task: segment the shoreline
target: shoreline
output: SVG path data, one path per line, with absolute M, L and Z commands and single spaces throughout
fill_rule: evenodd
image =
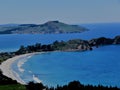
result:
M 41 54 L 45 52 L 33 52 L 35 53 L 31 53 L 19 55 L 8 59 L 5 61 L 1 63 L 0 68 L 2 72 L 2 74 L 12 79 L 17 81 L 19 83 L 24 85 L 28 83 L 26 83 L 24 82 L 17 73 L 13 70 L 12 71 L 12 67 L 11 67 L 14 62 L 23 58 L 30 57 L 37 54 Z M 23 63 L 24 65 L 24 61 L 22 64 L 20 63 L 16 66 L 19 68 L 21 68 L 17 66 L 22 66 Z

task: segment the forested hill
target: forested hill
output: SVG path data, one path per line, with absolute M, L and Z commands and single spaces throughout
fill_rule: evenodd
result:
M 87 30 L 86 28 L 81 26 L 75 25 L 70 25 L 57 21 L 51 21 L 47 22 L 43 24 L 38 25 L 36 24 L 27 24 L 13 25 L 8 26 L 10 25 L 1 25 L 0 28 L 0 34 L 39 34 L 54 33 L 80 33 Z

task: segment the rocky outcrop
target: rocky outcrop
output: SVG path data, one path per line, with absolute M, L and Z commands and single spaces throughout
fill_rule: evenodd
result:
M 116 37 L 112 39 L 110 38 L 101 37 L 96 39 L 92 39 L 88 41 L 88 42 L 91 47 L 96 46 L 96 47 L 104 45 L 109 45 L 116 44 L 120 44 L 120 36 L 116 36 Z
M 102 37 L 89 40 L 88 41 L 84 40 L 78 40 L 80 39 L 76 40 L 70 40 L 68 41 L 70 45 L 72 43 L 73 44 L 77 44 L 76 49 L 81 50 L 92 50 L 92 47 L 95 47 L 93 46 L 97 47 L 105 45 L 109 45 L 120 44 L 120 36 L 116 36 L 116 37 L 112 39 L 110 38 Z
M 113 45 L 114 44 L 120 44 L 120 34 L 118 37 L 117 35 L 114 39 Z
M 90 40 L 91 41 L 88 41 L 90 46 L 94 46 L 107 45 L 113 44 L 114 40 L 115 39 L 113 39 L 102 37 L 99 38 Z

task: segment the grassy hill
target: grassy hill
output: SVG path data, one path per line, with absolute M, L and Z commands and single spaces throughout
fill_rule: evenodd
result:
M 80 33 L 86 31 L 87 29 L 83 27 L 76 25 L 70 25 L 57 21 L 51 21 L 47 22 L 43 24 L 38 25 L 34 24 L 26 24 L 14 25 L 0 26 L 0 34 L 39 34 L 54 33 Z
M 0 85 L 0 90 L 26 90 L 26 87 L 23 85 L 17 84 L 13 84 L 15 85 Z

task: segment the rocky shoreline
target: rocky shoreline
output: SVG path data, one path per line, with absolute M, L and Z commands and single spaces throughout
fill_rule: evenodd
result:
M 41 43 L 36 43 L 35 45 L 31 45 L 24 47 L 26 46 L 22 46 L 19 48 L 20 49 L 14 52 L 6 52 L 0 53 L 0 63 L 6 60 L 15 56 L 29 53 L 40 52 L 55 51 L 80 51 L 93 50 L 93 47 L 97 47 L 98 48 L 99 46 L 110 45 L 116 45 L 120 44 L 120 35 L 118 36 L 117 36 L 114 38 L 113 39 L 109 38 L 102 37 L 89 40 L 85 40 L 77 39 L 66 41 L 56 41 L 51 44 L 45 45 L 39 44 Z

